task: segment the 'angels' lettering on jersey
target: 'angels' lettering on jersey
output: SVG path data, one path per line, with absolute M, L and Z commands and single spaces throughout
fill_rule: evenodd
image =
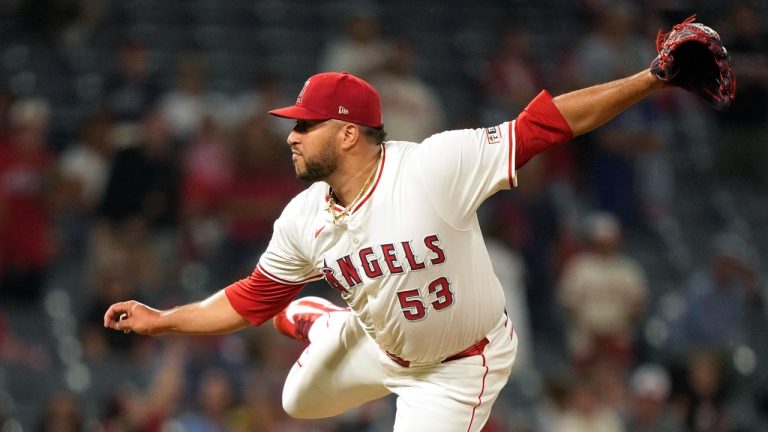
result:
M 431 253 L 423 258 L 417 256 L 414 252 L 411 241 L 405 241 L 397 243 L 387 243 L 372 247 L 366 247 L 357 251 L 331 261 L 336 263 L 335 267 L 329 266 L 327 257 L 323 257 L 323 266 L 321 270 L 326 282 L 334 289 L 342 293 L 349 294 L 350 290 L 363 282 L 363 276 L 373 280 L 388 275 L 397 275 L 424 269 L 428 266 L 440 265 L 446 262 L 446 252 L 441 248 L 439 238 L 435 233 L 423 238 L 423 246 Z

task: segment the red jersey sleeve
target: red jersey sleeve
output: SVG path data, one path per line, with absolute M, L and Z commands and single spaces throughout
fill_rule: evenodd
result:
M 516 148 L 515 167 L 519 168 L 536 155 L 543 152 L 553 146 L 570 140 L 573 136 L 572 130 L 560 112 L 552 101 L 552 96 L 544 89 L 533 99 L 518 117 L 515 122 Z
M 237 313 L 255 325 L 260 325 L 274 316 L 285 308 L 299 293 L 306 284 L 289 284 L 277 282 L 264 275 L 257 266 L 250 276 L 234 283 L 225 288 L 225 293 L 230 303 Z

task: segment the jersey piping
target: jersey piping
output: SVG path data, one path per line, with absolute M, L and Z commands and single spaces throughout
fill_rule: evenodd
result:
M 508 175 L 509 183 L 511 188 L 515 188 L 517 185 L 516 167 L 516 163 L 515 159 L 517 146 L 516 139 L 517 138 L 514 132 L 514 125 L 516 124 L 516 120 L 509 122 L 508 141 L 509 148 L 508 165 Z

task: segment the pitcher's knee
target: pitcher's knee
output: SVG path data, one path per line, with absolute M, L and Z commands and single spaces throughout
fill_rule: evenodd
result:
M 313 409 L 312 404 L 305 400 L 302 400 L 301 396 L 293 395 L 288 395 L 284 392 L 282 399 L 282 405 L 285 412 L 294 419 L 311 419 L 324 417 L 318 414 L 316 407 Z
M 336 416 L 342 413 L 348 408 L 344 404 L 340 404 L 324 396 L 320 396 L 315 392 L 306 392 L 300 393 L 284 392 L 282 398 L 282 403 L 284 411 L 293 418 L 300 419 L 315 419 L 326 418 Z

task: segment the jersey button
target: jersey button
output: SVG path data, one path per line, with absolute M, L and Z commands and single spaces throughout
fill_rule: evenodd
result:
M 352 239 L 353 244 L 358 245 L 360 243 L 359 239 L 355 237 L 354 239 L 353 237 L 353 241 Z

